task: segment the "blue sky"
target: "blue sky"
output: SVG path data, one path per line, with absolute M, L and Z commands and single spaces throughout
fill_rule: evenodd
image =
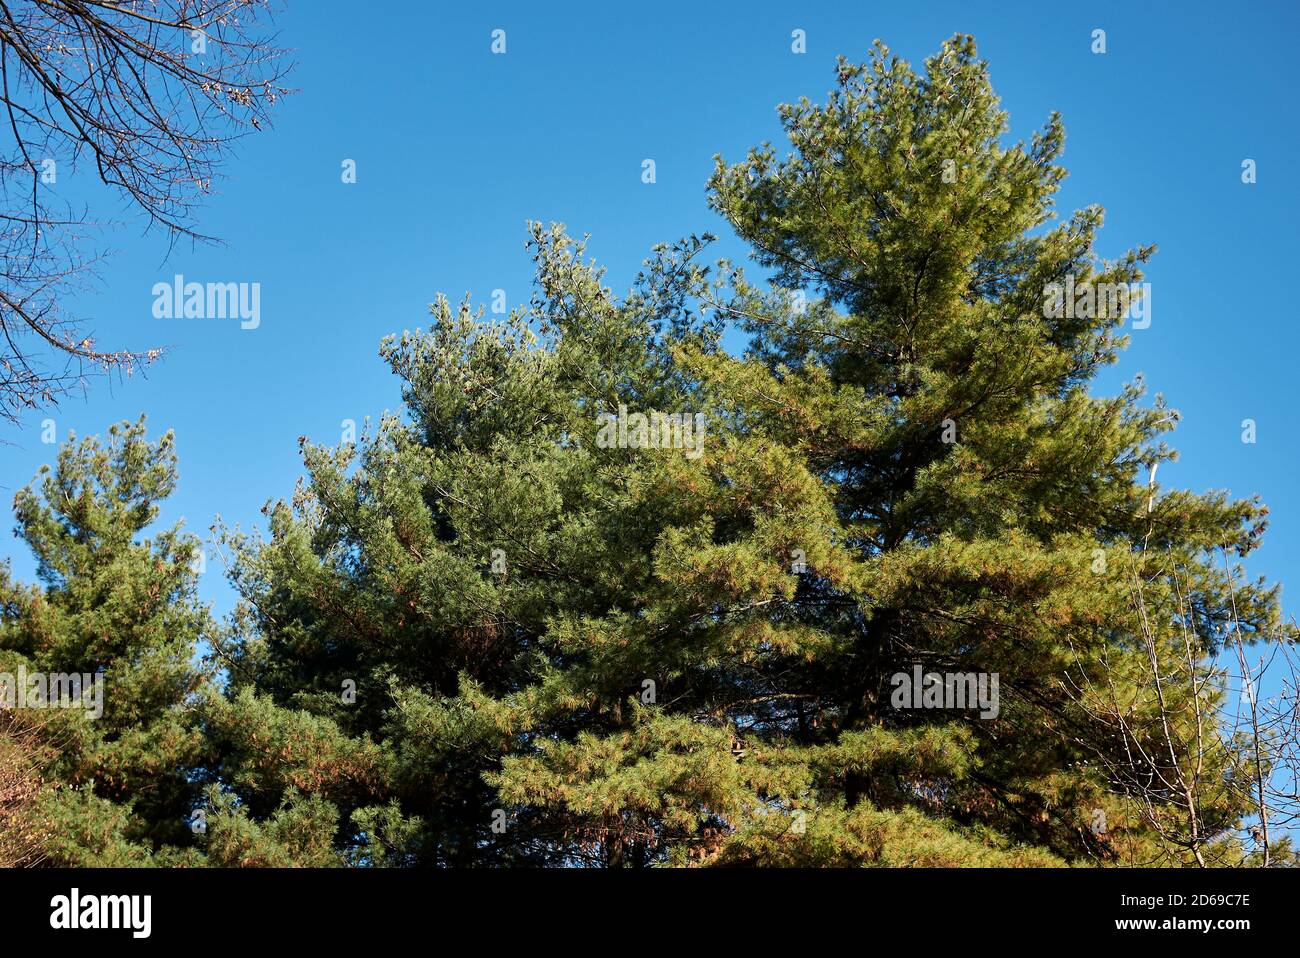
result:
M 152 430 L 176 429 L 181 487 L 162 515 L 204 535 L 215 514 L 249 527 L 266 499 L 290 494 L 300 469 L 296 437 L 337 443 L 343 421 L 399 407 L 398 385 L 376 354 L 382 335 L 427 324 L 427 306 L 439 291 L 484 302 L 500 287 L 514 306 L 530 292 L 524 221 L 559 220 L 590 240 L 615 289 L 626 288 L 652 244 L 708 229 L 722 236 L 716 252 L 740 258 L 745 250 L 705 206 L 704 187 L 715 152 L 738 160 L 749 145 L 779 137 L 775 106 L 805 95 L 819 100 L 832 85 L 836 54 L 862 59 L 876 36 L 916 64 L 955 31 L 974 33 L 1011 118 L 1013 136 L 1027 138 L 1054 109 L 1063 112 L 1067 134 L 1062 212 L 1098 202 L 1108 210 L 1101 252 L 1111 257 L 1140 242 L 1161 246 L 1151 267 L 1152 323 L 1096 388 L 1108 394 L 1139 371 L 1185 415 L 1173 438 L 1182 461 L 1161 471 L 1162 484 L 1262 495 L 1272 508 L 1272 526 L 1251 570 L 1300 584 L 1300 512 L 1292 415 L 1300 339 L 1291 292 L 1297 216 L 1294 52 L 1300 6 L 1272 2 L 1228 9 L 1210 4 L 1057 3 L 797 4 L 484 4 L 400 3 L 384 18 L 340 0 L 292 0 L 278 20 L 283 44 L 295 49 L 297 94 L 283 103 L 273 129 L 245 140 L 203 213 L 201 227 L 226 245 L 168 251 L 166 239 L 130 220 L 104 237 L 119 252 L 78 307 L 92 317 L 100 348 L 170 346 L 165 359 L 131 380 L 104 381 L 0 435 L 0 495 L 7 501 L 56 450 L 40 441 L 40 420 L 55 418 L 59 435 L 101 433 L 110 423 L 147 412 Z M 242 331 L 236 321 L 154 319 L 152 287 L 177 273 L 193 280 L 261 283 L 261 325 Z M 233 600 L 217 562 L 210 562 L 200 590 L 223 613 Z M 35 571 L 24 545 L 10 538 L 0 550 L 24 579 Z M 507 54 L 491 54 L 490 33 L 506 30 Z M 1245 417 L 1258 422 L 1257 444 L 1240 441 Z M 1245 158 L 1257 161 L 1258 183 L 1240 182 Z M 341 183 L 343 160 L 357 161 L 357 183 Z M 640 182 L 644 158 L 656 161 L 657 183 Z M 807 53 L 790 52 L 794 29 L 806 30 Z M 1300 613 L 1299 584 L 1283 596 L 1289 613 Z M 1107 53 L 1090 51 L 1096 28 L 1106 30 Z

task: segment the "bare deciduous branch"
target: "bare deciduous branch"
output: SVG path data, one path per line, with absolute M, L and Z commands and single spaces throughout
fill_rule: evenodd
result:
M 102 255 L 81 252 L 95 228 L 87 214 L 57 200 L 57 184 L 64 175 L 86 168 L 170 239 L 208 240 L 196 228 L 195 215 L 236 139 L 267 122 L 270 109 L 288 90 L 281 85 L 289 66 L 270 29 L 271 8 L 265 0 L 0 0 L 0 197 L 0 416 L 13 422 L 23 410 L 54 402 L 92 371 L 127 373 L 159 357 L 162 349 L 102 350 L 67 306 L 69 295 L 86 285 Z

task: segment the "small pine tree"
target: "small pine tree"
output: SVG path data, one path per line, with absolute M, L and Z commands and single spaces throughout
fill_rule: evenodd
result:
M 62 445 L 55 468 L 44 467 L 38 482 L 20 491 L 14 499 L 18 535 L 35 553 L 40 586 L 15 583 L 7 567 L 0 569 L 0 673 L 85 676 L 81 708 L 50 707 L 14 713 L 13 721 L 24 723 L 29 760 L 43 782 L 28 817 L 39 825 L 45 859 L 51 864 L 109 866 L 189 861 L 194 836 L 187 822 L 199 801 L 206 746 L 195 708 L 210 675 L 195 664 L 198 645 L 216 633 L 209 611 L 195 598 L 198 541 L 175 526 L 146 539 L 139 538 L 157 518 L 159 504 L 175 489 L 176 473 L 172 434 L 148 441 L 143 419 L 112 426 L 107 444 L 89 438 Z

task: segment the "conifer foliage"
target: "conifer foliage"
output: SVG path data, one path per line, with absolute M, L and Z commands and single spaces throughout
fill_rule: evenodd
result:
M 44 591 L 3 582 L 0 650 L 49 667 L 107 671 L 112 708 L 101 725 L 68 723 L 73 742 L 44 773 L 63 824 L 56 854 L 70 861 L 118 861 L 149 853 L 211 864 L 455 866 L 1234 864 L 1259 858 L 1238 836 L 1254 806 L 1250 742 L 1203 734 L 1218 718 L 1215 658 L 1229 640 L 1294 642 L 1279 616 L 1277 587 L 1243 581 L 1222 555 L 1246 556 L 1260 543 L 1266 510 L 1256 501 L 1163 488 L 1154 480 L 1177 415 L 1135 383 L 1116 396 L 1092 396 L 1089 385 L 1126 344 L 1120 311 L 1044 309 L 1048 286 L 1139 283 L 1152 246 L 1105 263 L 1095 253 L 1099 208 L 1056 219 L 1063 127 L 1055 115 L 1027 144 L 1006 145 L 1007 122 L 970 38 L 957 36 L 916 71 L 878 44 L 865 65 L 841 61 L 829 100 L 782 107 L 789 155 L 763 145 L 732 165 L 719 158 L 708 196 L 772 280 L 760 285 L 726 260 L 706 265 L 707 235 L 656 248 L 629 293 L 616 297 L 584 248 L 560 227 L 530 226 L 535 296 L 504 319 L 438 298 L 427 328 L 385 340 L 380 352 L 401 382 L 405 410 L 338 448 L 301 442 L 307 474 L 289 499 L 268 502 L 264 533 L 222 530 L 240 603 L 228 630 L 217 630 L 192 599 L 191 546 L 175 531 L 136 543 L 174 479 L 169 438 L 149 446 L 137 424 L 115 433 L 109 449 L 66 447 L 55 475 L 18 497 L 19 529 L 40 558 Z M 192 807 L 206 809 L 206 832 L 180 828 Z M 729 328 L 748 336 L 743 356 L 722 347 Z M 202 669 L 189 659 L 200 640 L 209 654 Z
M 105 866 L 183 863 L 195 836 L 189 818 L 198 801 L 206 744 L 195 708 L 209 676 L 194 663 L 199 644 L 215 633 L 215 623 L 194 595 L 200 542 L 175 526 L 142 539 L 177 480 L 172 434 L 150 443 L 142 420 L 112 426 L 106 444 L 91 438 L 65 443 L 54 466 L 15 496 L 16 533 L 36 555 L 40 585 L 23 586 L 0 568 L 0 671 L 10 676 L 71 677 L 82 680 L 79 696 L 62 694 L 65 706 L 77 698 L 81 707 L 16 708 L 0 715 L 0 738 L 11 762 L 25 768 L 30 800 L 23 819 L 26 828 L 44 834 L 44 858 L 51 864 Z M 51 706 L 58 695 L 47 691 Z

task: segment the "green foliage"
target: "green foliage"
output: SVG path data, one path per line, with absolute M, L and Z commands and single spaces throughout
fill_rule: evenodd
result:
M 103 865 L 149 864 L 156 852 L 191 845 L 190 814 L 197 803 L 207 748 L 195 707 L 210 676 L 195 664 L 198 645 L 216 632 L 209 613 L 194 597 L 198 541 L 175 526 L 144 540 L 139 535 L 156 520 L 159 502 L 171 493 L 177 480 L 172 434 L 150 443 L 142 421 L 111 427 L 106 445 L 89 438 L 62 446 L 55 469 L 44 468 L 38 482 L 15 495 L 16 531 L 36 555 L 41 587 L 15 584 L 6 568 L 0 570 L 0 672 L 93 675 L 102 695 L 102 715 L 92 719 L 92 709 L 51 709 L 40 712 L 33 758 L 48 786 L 40 798 L 40 816 L 51 824 L 48 858 L 51 864 Z
M 708 236 L 659 247 L 622 298 L 562 227 L 530 226 L 537 287 L 531 303 L 500 320 L 438 298 L 428 328 L 385 340 L 380 353 L 401 379 L 405 411 L 338 449 L 301 442 L 307 474 L 289 501 L 268 502 L 265 534 L 224 529 L 240 603 L 227 635 L 192 601 L 191 542 L 175 531 L 136 543 L 175 479 L 169 437 L 149 446 L 139 425 L 121 427 L 109 448 L 65 447 L 57 473 L 17 498 L 20 531 L 40 558 L 44 591 L 0 581 L 0 653 L 48 668 L 106 668 L 121 697 L 101 724 L 66 723 L 72 745 L 53 763 L 59 861 L 243 865 L 896 865 L 1231 864 L 1256 861 L 1232 835 L 1250 808 L 1247 741 L 1198 748 L 1201 719 L 1216 720 L 1213 657 L 1238 628 L 1248 640 L 1296 639 L 1279 621 L 1277 587 L 1244 583 L 1215 553 L 1253 551 L 1266 524 L 1260 503 L 1160 488 L 1154 478 L 1177 416 L 1135 383 L 1113 398 L 1088 395 L 1091 379 L 1123 349 L 1122 316 L 1045 317 L 1042 290 L 1053 281 L 1136 283 L 1153 246 L 1106 264 L 1096 257 L 1097 208 L 1054 224 L 1063 130 L 1056 116 L 1026 145 L 1005 146 L 1006 120 L 969 38 L 955 37 L 917 73 L 878 45 L 866 66 L 842 62 L 829 101 L 782 108 L 791 154 L 764 145 L 733 166 L 719 159 L 708 195 L 774 280 L 763 289 L 730 263 L 702 264 Z M 898 708 L 894 677 L 914 668 L 1000 677 L 997 710 Z M 610 447 L 601 429 L 619 411 L 705 414 L 703 449 Z M 720 346 L 728 325 L 751 337 L 743 357 Z M 207 807 L 206 834 L 185 832 L 186 810 Z M 203 670 L 190 661 L 200 640 L 211 652 Z
M 269 505 L 269 539 L 229 532 L 243 604 L 232 664 L 231 708 L 264 737 L 311 714 L 310 744 L 273 771 L 246 764 L 230 773 L 248 807 L 280 801 L 289 787 L 321 790 L 342 812 L 341 847 L 354 861 L 420 864 L 1041 864 L 1051 862 L 1189 860 L 1162 816 L 1178 817 L 1178 796 L 1139 796 L 1113 773 L 1126 744 L 1114 731 L 1115 707 L 1156 754 L 1156 714 L 1133 594 L 1162 609 L 1152 642 L 1168 652 L 1191 630 L 1199 675 L 1233 619 L 1254 636 L 1280 635 L 1275 589 L 1238 587 L 1211 563 L 1213 549 L 1253 550 L 1264 525 L 1259 504 L 1162 489 L 1142 481 L 1173 454 L 1161 440 L 1177 417 L 1134 384 L 1119 397 L 1089 397 L 1088 382 L 1124 345 L 1119 316 L 1046 319 L 1042 288 L 1053 281 L 1138 282 L 1149 247 L 1107 265 L 1095 259 L 1096 208 L 1052 227 L 1063 133 L 1056 116 L 1028 145 L 1002 146 L 1007 124 L 969 39 L 955 38 L 918 75 L 880 46 L 866 67 L 842 63 L 830 101 L 782 108 L 793 152 L 782 160 L 766 145 L 731 167 L 719 160 L 709 197 L 776 279 L 766 292 L 729 264 L 700 265 L 707 237 L 658 248 L 632 291 L 620 300 L 561 228 L 531 228 L 538 290 L 529 306 L 498 322 L 438 300 L 429 330 L 386 341 L 381 352 L 401 379 L 409 419 L 387 418 L 355 448 L 303 447 L 309 476 L 290 502 Z M 891 677 L 918 664 L 947 672 L 998 673 L 1000 712 L 900 710 L 890 703 Z M 699 459 L 672 448 L 607 448 L 598 426 L 620 409 L 708 414 L 707 442 Z M 1211 787 L 1241 756 L 1227 747 L 1199 759 L 1199 834 L 1223 836 L 1249 808 L 1241 790 Z M 1176 763 L 1190 764 L 1188 689 L 1163 689 L 1175 712 Z M 748 354 L 736 359 L 718 345 L 728 322 L 752 336 Z M 1107 809 L 1112 829 L 1097 835 L 1087 827 L 1092 809 Z M 1121 692 L 1106 702 L 1078 692 L 1104 684 Z

